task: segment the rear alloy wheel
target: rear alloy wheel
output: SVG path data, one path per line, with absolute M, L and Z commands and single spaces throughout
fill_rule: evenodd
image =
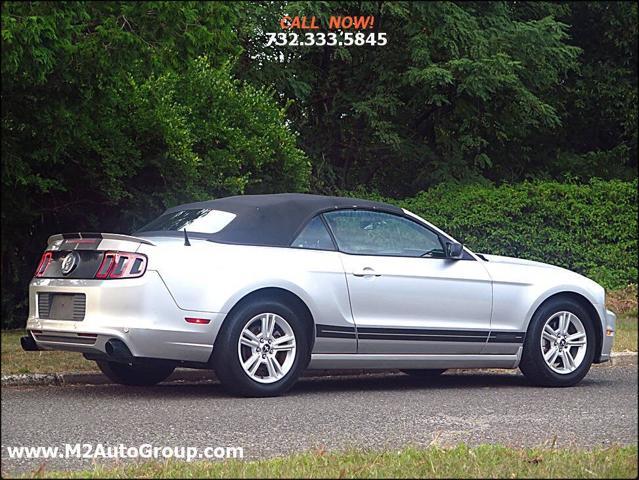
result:
M 595 348 L 595 335 L 593 323 L 587 311 L 578 303 L 569 299 L 558 299 L 550 302 L 539 309 L 533 317 L 526 338 L 520 368 L 527 378 L 537 385 L 548 386 L 571 386 L 577 384 L 587 373 L 594 358 Z
M 402 369 L 401 371 L 406 374 L 417 377 L 430 378 L 439 376 L 444 373 L 447 369 Z
M 245 396 L 263 397 L 280 395 L 290 389 L 308 363 L 310 356 L 308 330 L 303 319 L 292 309 L 285 304 L 275 300 L 264 300 L 243 306 L 229 315 L 215 343 L 213 354 L 213 364 L 219 379 L 223 385 L 233 392 Z
M 155 364 L 131 364 L 106 361 L 96 361 L 97 365 L 104 375 L 114 382 L 118 384 L 133 386 L 150 386 L 161 382 L 166 379 L 173 373 L 175 366 L 170 364 L 161 363 Z
M 254 381 L 266 384 L 276 382 L 286 376 L 291 369 L 295 358 L 296 348 L 296 340 L 294 331 L 288 322 L 278 314 L 272 313 L 263 313 L 253 317 L 242 330 L 238 343 L 238 356 L 245 373 Z

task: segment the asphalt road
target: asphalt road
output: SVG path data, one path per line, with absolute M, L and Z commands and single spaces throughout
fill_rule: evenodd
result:
M 473 444 L 490 442 L 518 446 L 550 445 L 591 447 L 599 445 L 637 444 L 637 365 L 616 367 L 596 366 L 579 386 L 565 389 L 546 389 L 529 386 L 520 374 L 505 372 L 449 372 L 435 380 L 420 380 L 401 374 L 383 374 L 340 377 L 305 378 L 285 397 L 262 399 L 238 399 L 226 395 L 217 383 L 193 384 L 166 384 L 151 388 L 123 387 L 109 385 L 57 387 L 6 387 L 2 389 L 2 473 L 37 469 L 41 460 L 9 460 L 6 446 L 51 446 L 76 443 L 172 446 L 243 446 L 245 458 L 265 457 L 316 448 L 337 449 L 352 447 L 377 448 L 467 442 Z M 90 460 L 56 460 L 46 461 L 47 470 L 88 467 Z

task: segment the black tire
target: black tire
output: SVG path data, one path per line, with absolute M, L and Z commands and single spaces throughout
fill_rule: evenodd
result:
M 531 320 L 526 336 L 521 360 L 519 368 L 528 380 L 535 385 L 551 387 L 564 387 L 573 386 L 580 382 L 588 372 L 594 359 L 596 338 L 594 327 L 594 320 L 584 307 L 573 299 L 560 297 L 546 302 L 536 311 Z M 541 348 L 541 340 L 542 330 L 547 319 L 559 311 L 569 311 L 578 317 L 584 326 L 587 342 L 585 355 L 580 365 L 573 372 L 561 374 L 553 371 L 544 360 Z
M 444 373 L 447 369 L 402 369 L 401 371 L 406 374 L 412 376 L 426 378 L 430 378 L 439 376 Z
M 146 364 L 130 364 L 106 361 L 96 361 L 97 365 L 104 375 L 117 384 L 133 386 L 151 386 L 161 382 L 167 378 L 173 373 L 175 366 L 170 364 L 160 363 L 156 364 L 152 363 Z
M 292 387 L 308 364 L 310 360 L 310 342 L 308 328 L 303 318 L 289 306 L 280 301 L 264 299 L 242 305 L 228 315 L 216 340 L 212 358 L 213 366 L 219 379 L 226 389 L 235 394 L 250 397 L 266 397 L 282 395 Z M 291 327 L 295 336 L 296 350 L 292 366 L 285 376 L 273 383 L 261 383 L 254 380 L 243 370 L 238 353 L 238 342 L 243 329 L 251 319 L 262 313 L 274 313 L 282 317 Z

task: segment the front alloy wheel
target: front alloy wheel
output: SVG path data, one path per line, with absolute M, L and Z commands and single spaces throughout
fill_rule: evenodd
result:
M 587 348 L 587 337 L 584 325 L 576 315 L 567 311 L 562 311 L 556 313 L 546 320 L 542 333 L 541 343 L 541 348 L 544 359 L 549 368 L 555 372 L 561 374 L 566 374 L 575 371 L 581 364 L 584 360 Z
M 573 298 L 558 297 L 545 302 L 533 315 L 525 338 L 522 356 L 519 367 L 526 377 L 534 384 L 544 386 L 572 386 L 582 380 L 589 370 L 595 356 L 595 321 L 584 307 Z

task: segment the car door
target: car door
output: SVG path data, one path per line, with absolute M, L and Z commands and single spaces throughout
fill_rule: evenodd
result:
M 315 302 L 313 307 L 316 332 L 313 353 L 356 353 L 357 346 L 356 333 L 351 311 L 346 280 L 340 256 L 323 220 L 319 215 L 310 220 L 291 244 L 291 248 L 305 250 L 296 252 L 295 260 L 307 274 L 306 290 L 309 294 L 309 301 Z
M 428 354 L 466 354 L 481 353 L 489 333 L 492 302 L 492 286 L 488 274 L 481 264 L 468 254 L 461 260 L 446 259 L 440 236 L 434 231 L 410 218 L 386 212 L 354 209 L 326 212 L 324 216 L 339 249 L 346 274 L 352 312 L 357 331 L 358 353 Z

